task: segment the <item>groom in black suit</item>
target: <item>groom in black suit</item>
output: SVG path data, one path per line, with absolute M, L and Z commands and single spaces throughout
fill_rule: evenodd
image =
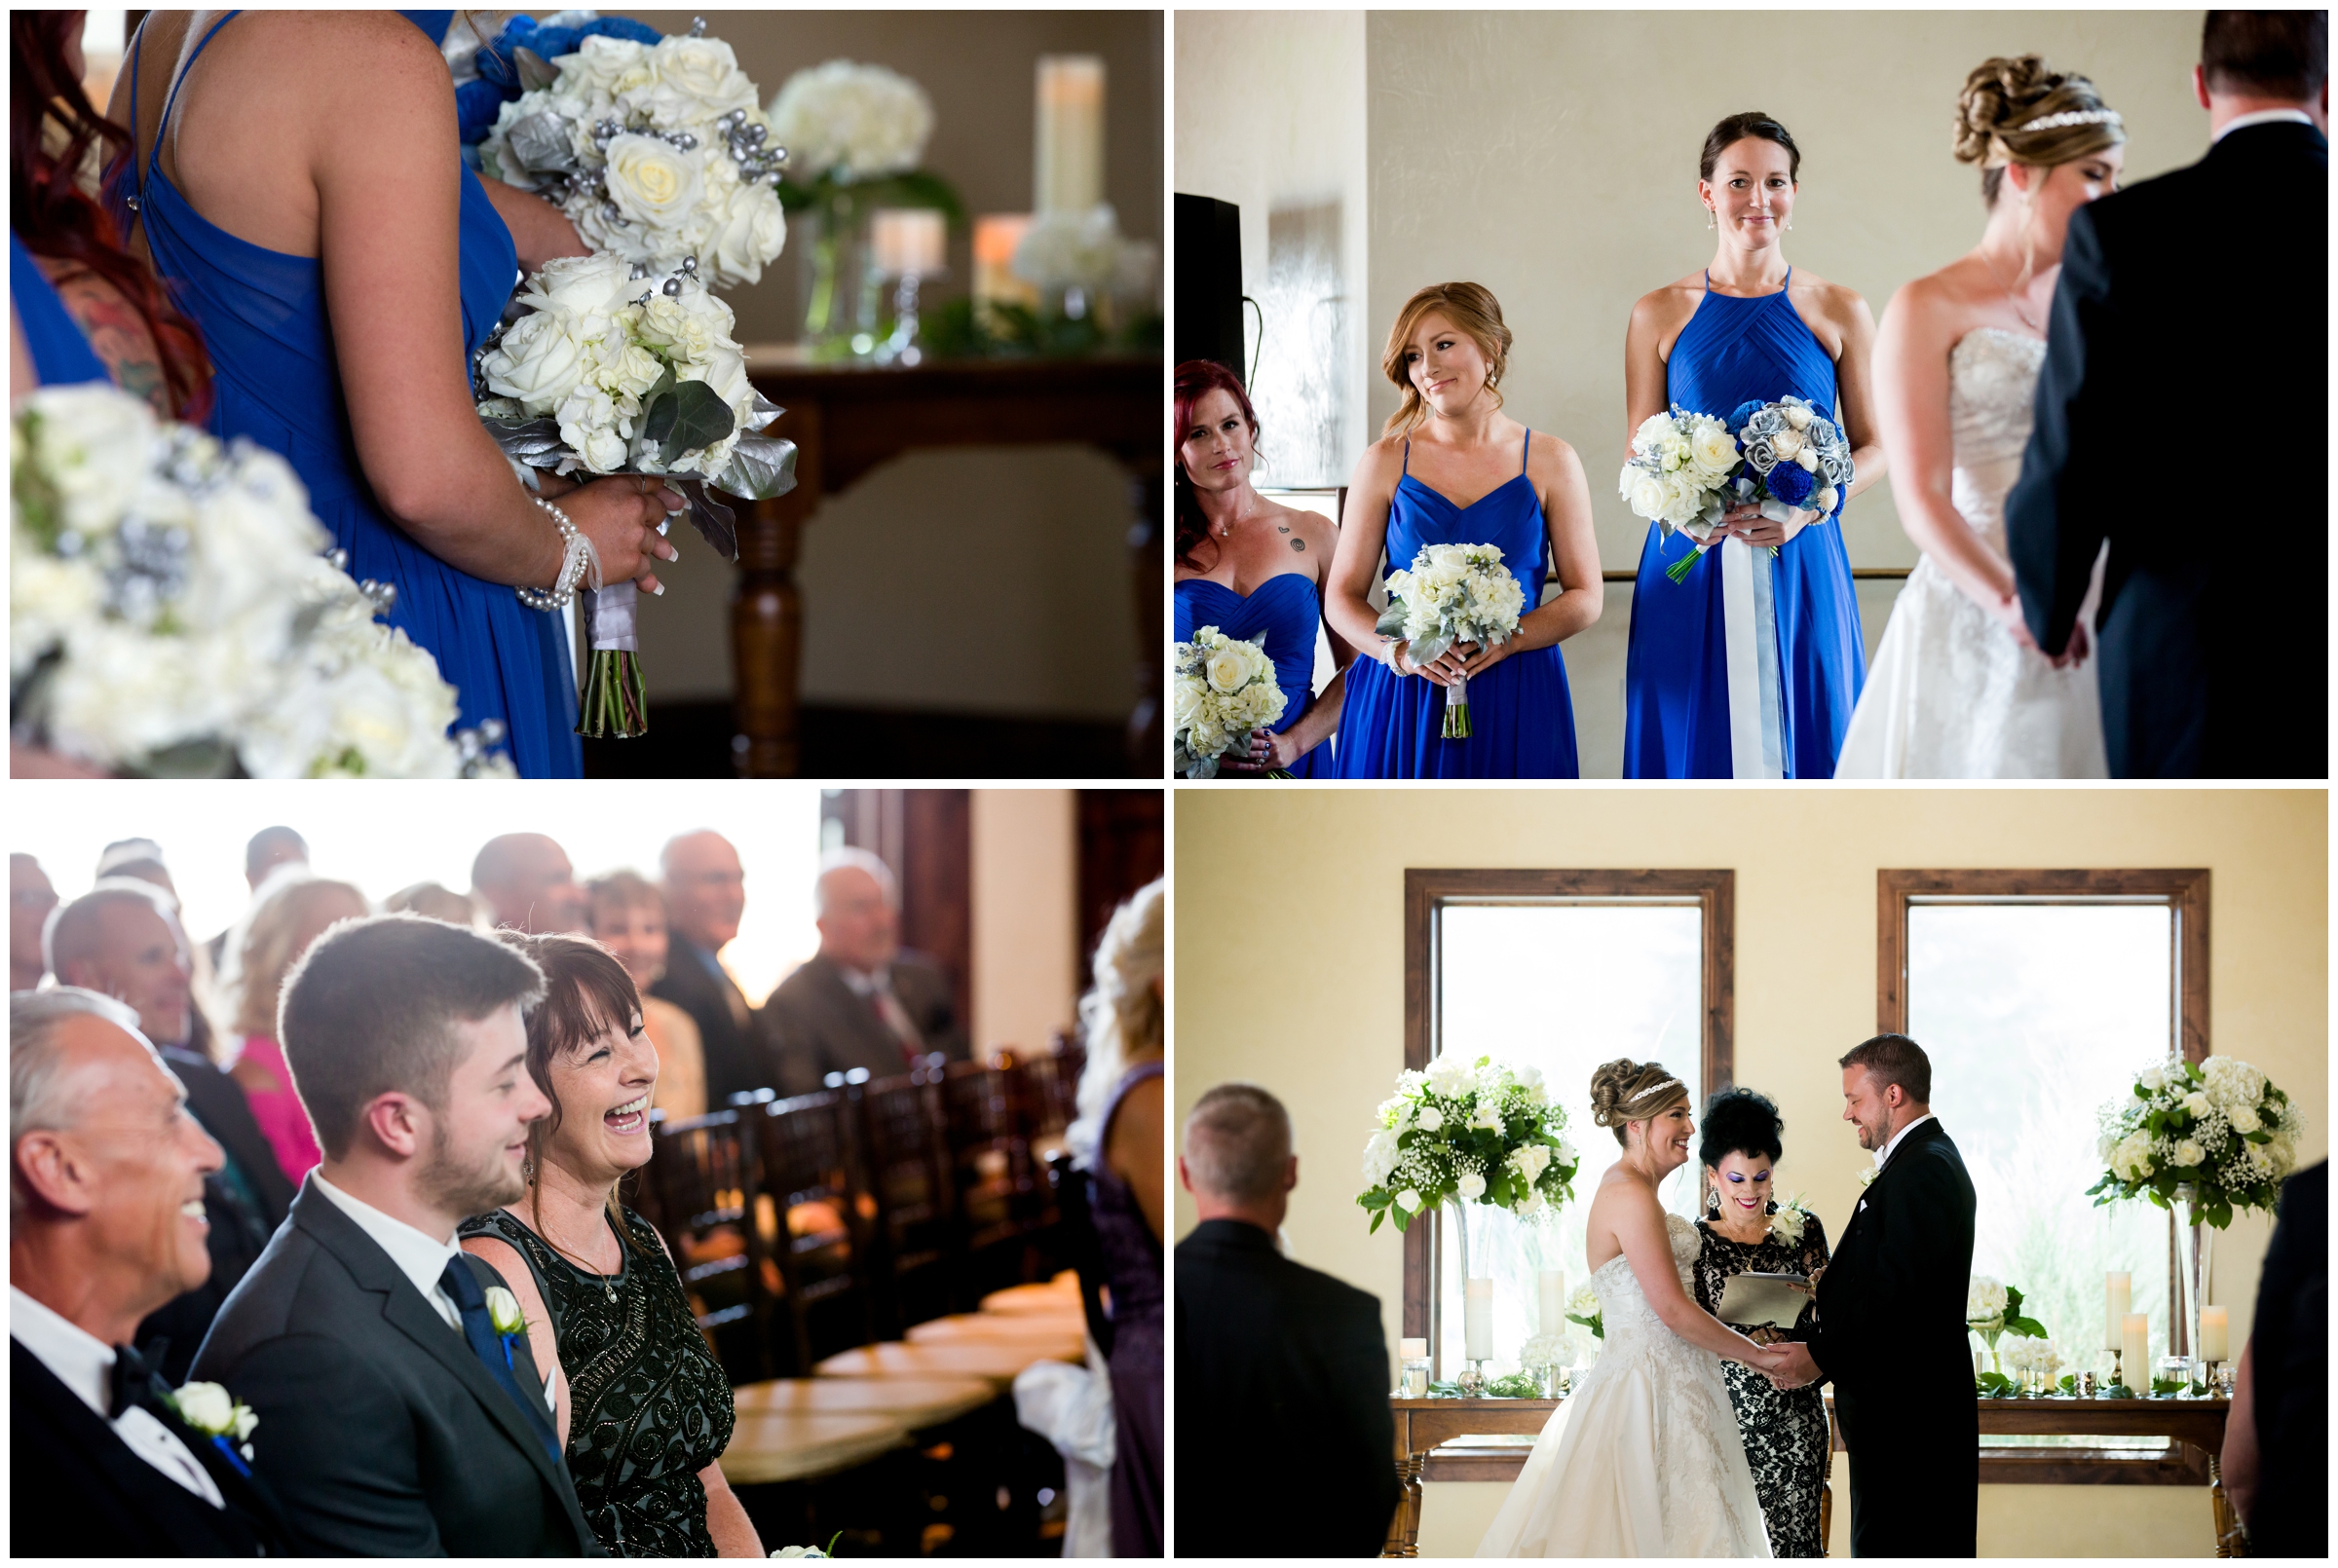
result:
M 1865 1042 L 1842 1058 L 1845 1118 L 1856 1125 L 1861 1146 L 1878 1153 L 1878 1171 L 1863 1193 L 1817 1288 L 1818 1323 L 1783 1381 L 1788 1386 L 1826 1378 L 1834 1381 L 1836 1414 L 1849 1454 L 1852 1548 L 1855 1556 L 1973 1556 L 1977 1554 L 1978 1414 L 1965 1313 L 1975 1231 L 1976 1194 L 1955 1145 L 1928 1108 L 1931 1069 L 1923 1050 L 1903 1034 L 1883 1034 Z
M 2008 542 L 2027 624 L 2043 651 L 2064 651 L 2100 544 L 2110 541 L 2096 639 L 2104 732 L 2114 777 L 2326 777 L 2327 542 L 2323 500 L 2327 437 L 2326 11 L 2208 12 L 2194 93 L 2210 115 L 2212 148 L 2203 161 L 2080 207 L 2070 216 L 2023 473 L 2005 504 Z
M 402 914 L 341 923 L 311 948 L 287 980 L 281 1014 L 281 1043 L 324 1155 L 257 1264 L 227 1300 L 196 1359 L 195 1376 L 223 1384 L 259 1416 L 256 1471 L 283 1505 L 300 1555 L 599 1555 L 576 1496 L 545 1397 L 537 1354 L 524 1331 L 502 1334 L 485 1291 L 506 1282 L 455 1244 L 460 1220 L 519 1199 L 528 1127 L 551 1109 L 526 1069 L 523 1011 L 543 997 L 543 974 L 516 951 L 463 928 Z

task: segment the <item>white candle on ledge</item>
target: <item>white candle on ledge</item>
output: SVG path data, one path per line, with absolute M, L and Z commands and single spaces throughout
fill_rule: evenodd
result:
M 936 209 L 880 209 L 872 214 L 871 242 L 877 271 L 891 278 L 909 275 L 931 278 L 944 270 L 946 255 L 946 218 Z
M 1559 1270 L 1547 1269 L 1539 1271 L 1538 1284 L 1540 1330 L 1545 1335 L 1560 1335 L 1565 1331 L 1564 1272 Z
M 1053 209 L 1085 210 L 1103 202 L 1103 129 L 1105 63 L 1099 56 L 1043 56 L 1038 58 L 1035 173 L 1035 205 L 1040 212 Z
M 1472 1361 L 1490 1360 L 1493 1357 L 1492 1339 L 1492 1279 L 1472 1278 L 1465 1281 L 1465 1359 Z
M 2200 1358 L 2207 1362 L 2222 1362 L 2228 1359 L 2228 1309 L 2220 1304 L 2201 1308 L 2200 1336 Z
M 2112 1271 L 2106 1274 L 2106 1307 L 2105 1331 L 2102 1349 L 2122 1349 L 2123 1323 L 2129 1313 L 2131 1302 L 2131 1275 L 2127 1271 Z
M 2152 1373 L 2148 1350 L 2149 1327 L 2148 1314 L 2130 1314 L 2124 1316 L 2122 1329 L 2123 1371 L 2125 1384 L 2138 1395 L 2148 1395 Z

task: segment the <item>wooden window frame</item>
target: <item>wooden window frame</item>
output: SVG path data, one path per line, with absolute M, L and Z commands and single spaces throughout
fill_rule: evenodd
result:
M 1695 904 L 1701 913 L 1701 1081 L 1707 1095 L 1734 1084 L 1733 1026 L 1734 871 L 1730 870 L 1545 870 L 1408 868 L 1405 874 L 1405 1066 L 1425 1069 L 1437 1045 L 1435 982 L 1443 909 L 1452 904 Z M 1412 1224 L 1404 1237 L 1404 1335 L 1437 1342 L 1436 1244 L 1446 1219 L 1442 1210 L 1426 1224 Z

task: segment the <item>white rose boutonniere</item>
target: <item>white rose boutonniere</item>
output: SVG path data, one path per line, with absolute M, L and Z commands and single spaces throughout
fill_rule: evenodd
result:
M 498 1334 L 508 1338 L 524 1332 L 526 1327 L 524 1317 L 513 1293 L 502 1286 L 490 1286 L 484 1290 L 485 1303 L 492 1324 Z
M 207 1437 L 223 1448 L 235 1443 L 245 1461 L 253 1454 L 247 1439 L 259 1421 L 249 1406 L 235 1400 L 221 1384 L 192 1380 L 166 1397 L 172 1409 L 187 1427 Z
M 1797 1198 L 1781 1205 L 1775 1213 L 1769 1216 L 1768 1227 L 1771 1238 L 1787 1246 L 1797 1246 L 1802 1241 L 1810 1214 L 1800 1204 Z

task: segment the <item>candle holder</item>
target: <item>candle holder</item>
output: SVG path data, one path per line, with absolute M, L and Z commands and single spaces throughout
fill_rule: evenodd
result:
M 2237 1381 L 2237 1363 L 2229 1360 L 2204 1363 L 2206 1397 L 2230 1400 L 2233 1396 Z
M 2098 1388 L 2097 1374 L 2092 1369 L 2083 1369 L 2076 1374 L 2075 1391 L 2078 1396 L 2084 1398 L 2093 1398 L 2097 1396 Z
M 906 272 L 899 276 L 895 289 L 893 329 L 889 337 L 876 347 L 873 356 L 878 364 L 911 367 L 921 362 L 924 354 L 918 344 L 920 273 Z
M 1486 1362 L 1482 1360 L 1470 1360 L 1456 1375 L 1454 1383 L 1462 1398 L 1483 1398 L 1488 1380 L 1485 1370 Z
M 2104 1391 L 2105 1397 L 2132 1397 L 2132 1391 L 2127 1388 L 2123 1367 L 2124 1350 L 2114 1347 L 2110 1352 L 2112 1362 L 2109 1382 Z

